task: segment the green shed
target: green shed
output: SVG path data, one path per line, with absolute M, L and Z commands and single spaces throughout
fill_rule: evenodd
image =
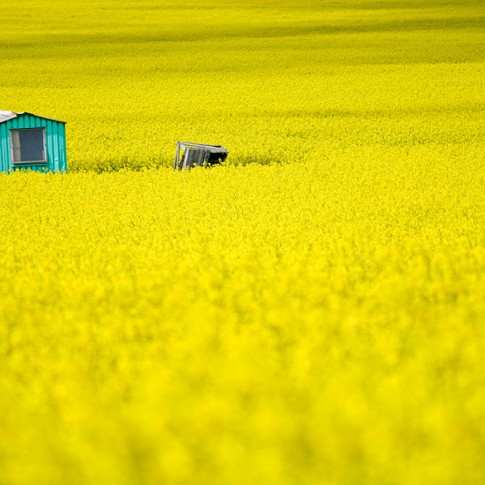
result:
M 51 171 L 63 172 L 67 171 L 66 149 L 65 122 L 44 117 L 25 112 L 17 113 L 0 110 L 0 172 L 6 172 L 18 169 L 27 169 L 44 172 Z

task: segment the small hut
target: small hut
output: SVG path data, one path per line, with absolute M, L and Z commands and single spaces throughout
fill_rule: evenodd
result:
M 17 113 L 9 111 L 0 111 L 0 172 L 6 172 L 21 168 L 44 172 L 51 171 L 63 172 L 67 170 L 65 126 L 65 122 L 55 120 L 25 112 Z
M 211 145 L 188 142 L 177 142 L 176 156 L 174 162 L 174 169 L 186 169 L 193 168 L 194 166 L 201 166 L 205 167 L 224 162 L 228 155 L 228 150 L 219 145 Z

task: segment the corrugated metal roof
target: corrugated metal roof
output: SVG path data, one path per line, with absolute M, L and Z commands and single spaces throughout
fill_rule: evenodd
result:
M 4 111 L 0 110 L 0 124 L 17 117 L 21 115 L 28 115 L 49 120 L 54 121 L 65 124 L 66 122 L 49 118 L 42 116 L 36 115 L 32 113 L 27 112 L 23 112 L 17 113 L 9 111 Z

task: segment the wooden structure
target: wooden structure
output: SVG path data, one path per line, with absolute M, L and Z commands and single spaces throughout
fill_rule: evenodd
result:
M 228 152 L 224 147 L 216 145 L 211 145 L 186 142 L 177 142 L 176 154 L 174 164 L 174 169 L 188 169 L 197 166 L 205 167 L 216 164 L 221 163 L 227 159 Z

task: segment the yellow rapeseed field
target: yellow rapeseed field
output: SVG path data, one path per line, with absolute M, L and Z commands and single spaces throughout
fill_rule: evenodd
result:
M 68 174 L 45 174 L 18 171 L 0 175 L 0 485 L 197 484 L 485 484 L 485 82 L 485 15 L 482 1 L 266 0 L 77 0 L 72 2 L 0 0 L 0 109 L 31 112 L 67 121 Z M 181 172 L 170 169 L 177 140 L 222 144 L 231 151 L 225 166 Z

